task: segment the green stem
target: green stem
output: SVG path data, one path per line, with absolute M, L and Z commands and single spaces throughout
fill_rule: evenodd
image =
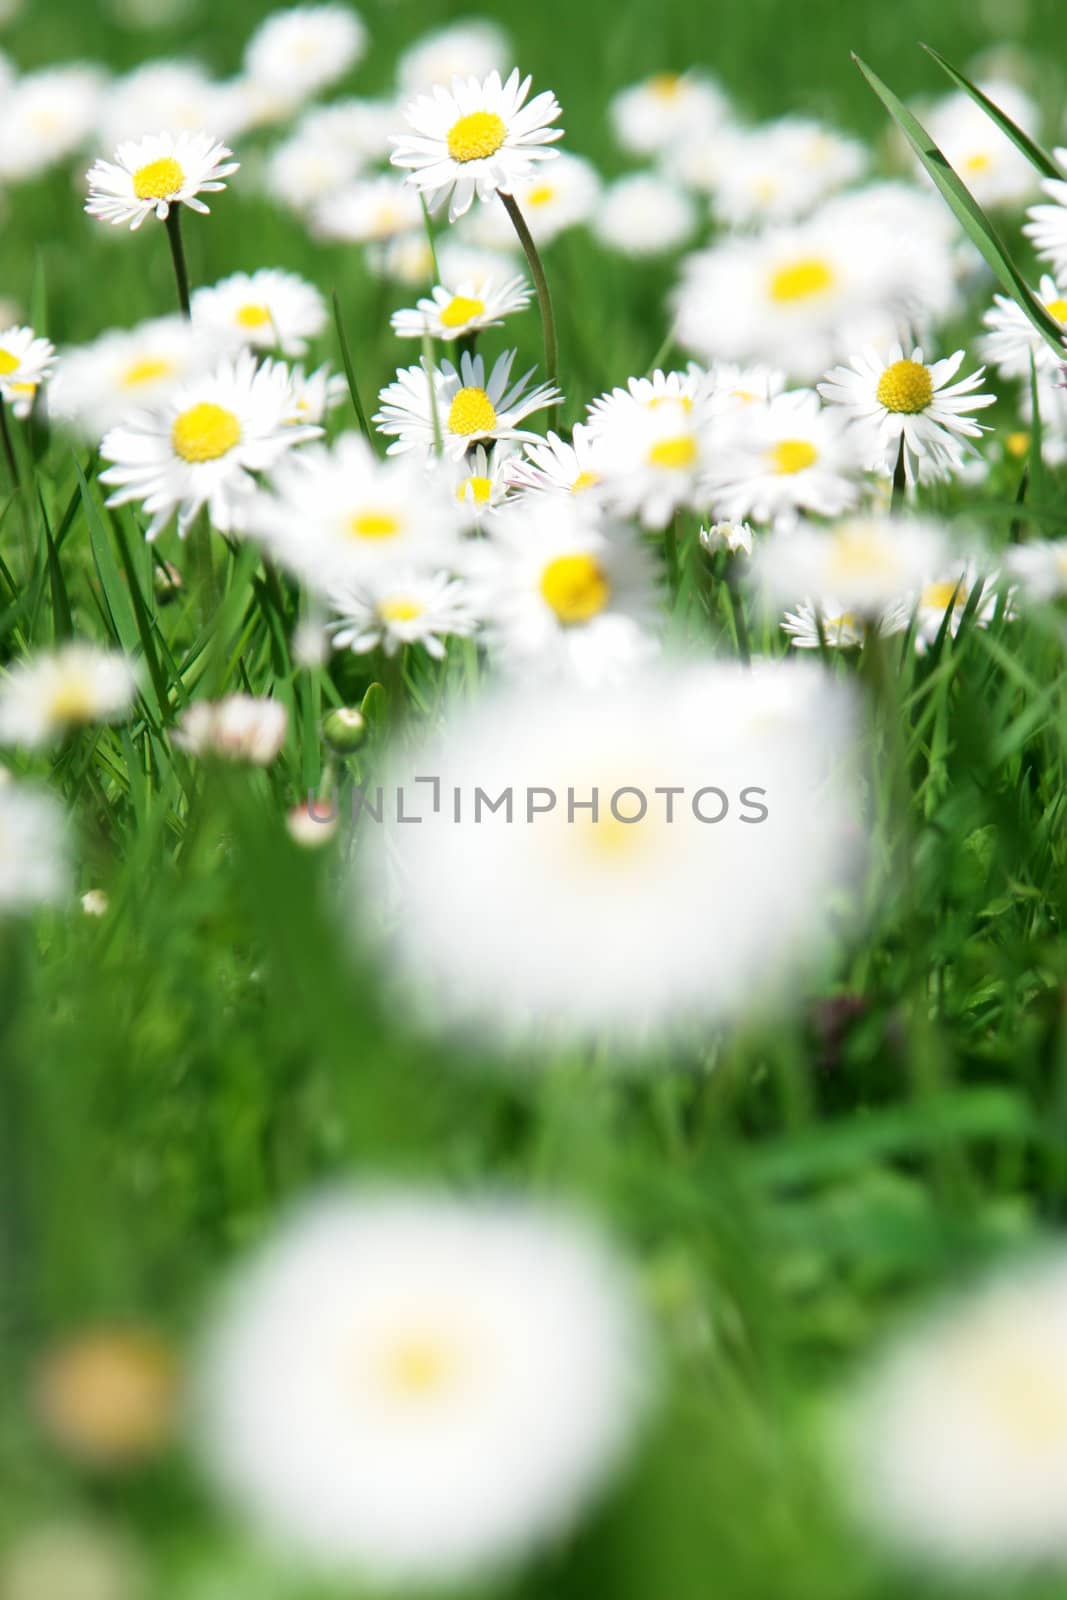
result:
M 739 657 L 746 666 L 751 664 L 751 642 L 744 607 L 743 597 L 740 591 L 736 557 L 731 553 L 727 559 L 726 586 L 735 632 Z
M 188 272 L 181 230 L 180 212 L 181 208 L 180 204 L 175 204 L 170 207 L 165 225 L 173 263 L 181 312 L 187 318 L 191 317 L 190 294 Z
M 339 300 L 335 289 L 331 296 L 336 331 L 344 370 L 353 407 L 355 411 L 359 427 L 365 438 L 373 444 L 374 438 L 365 413 L 360 396 L 350 350 L 341 315 Z
M 664 534 L 664 544 L 670 593 L 672 600 L 676 598 L 679 590 L 679 516 L 675 515 L 667 524 Z
M 894 471 L 890 511 L 892 516 L 898 514 L 904 507 L 907 485 L 904 436 L 902 432 L 897 460 Z
M 7 416 L 7 408 L 4 402 L 0 399 L 0 436 L 13 488 L 18 493 L 21 488 L 21 478 Z
M 528 226 L 513 196 L 502 191 L 497 192 L 511 220 L 528 262 L 536 291 L 543 326 L 546 380 L 554 386 L 558 384 L 558 349 L 556 328 L 549 287 L 541 258 Z M 556 409 L 554 405 L 548 413 L 547 428 L 554 429 L 556 421 Z

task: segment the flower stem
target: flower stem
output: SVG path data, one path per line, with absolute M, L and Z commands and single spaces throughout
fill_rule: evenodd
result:
M 905 440 L 902 432 L 898 455 L 894 471 L 890 511 L 892 515 L 898 514 L 904 507 L 907 483 L 905 455 Z
M 188 319 L 191 315 L 189 281 L 180 220 L 181 204 L 175 204 L 170 207 L 165 224 L 172 257 L 181 312 Z
M 511 220 L 528 262 L 536 291 L 542 320 L 545 351 L 545 369 L 547 381 L 556 387 L 558 380 L 558 348 L 555 321 L 549 288 L 542 261 L 528 226 L 513 196 L 502 191 L 497 192 Z M 549 413 L 547 425 L 551 429 L 555 424 L 555 406 Z
M 0 398 L 0 439 L 2 439 L 3 449 L 14 490 L 18 492 L 21 488 L 21 479 L 16 455 L 7 417 L 7 408 L 4 402 Z

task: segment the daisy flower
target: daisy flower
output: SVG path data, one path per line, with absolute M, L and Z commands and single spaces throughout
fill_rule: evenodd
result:
M 34 1372 L 33 1395 L 37 1420 L 66 1455 L 81 1465 L 101 1469 L 137 1466 L 159 1455 L 172 1436 L 177 1421 L 179 1378 L 176 1354 L 153 1330 L 141 1326 L 101 1325 L 81 1330 L 48 1348 Z
M 402 182 L 388 174 L 358 180 L 319 203 L 312 211 L 310 225 L 313 236 L 326 240 L 356 243 L 382 242 L 423 229 L 424 219 L 418 196 Z
M 274 557 L 317 592 L 328 593 L 336 584 L 413 566 L 446 568 L 457 559 L 464 516 L 446 471 L 435 462 L 431 472 L 413 460 L 380 460 L 361 434 L 344 433 L 330 445 L 315 445 L 275 467 L 269 489 L 258 494 L 249 512 L 248 529 Z
M 302 365 L 297 364 L 290 371 L 290 414 L 287 420 L 300 424 L 322 425 L 330 412 L 348 399 L 348 385 L 344 374 L 332 372 L 327 364 L 306 375 Z
M 530 303 L 531 293 L 524 276 L 513 277 L 497 286 L 490 281 L 476 288 L 471 282 L 459 282 L 454 290 L 438 284 L 428 298 L 420 299 L 415 309 L 400 310 L 392 315 L 391 324 L 398 337 L 420 338 L 427 334 L 438 340 L 450 341 L 487 328 L 501 325 L 505 317 L 523 309 Z
M 931 108 L 923 119 L 930 136 L 982 207 L 989 208 L 1020 205 L 1034 190 L 1038 179 L 1029 160 L 968 95 L 954 92 Z M 1025 132 L 1035 136 L 1040 132 L 1040 119 L 1035 102 L 1014 83 L 1000 81 L 979 83 L 981 90 Z
M 349 5 L 306 5 L 272 13 L 262 21 L 247 43 L 244 59 L 244 70 L 251 82 L 291 104 L 308 98 L 342 78 L 366 51 L 367 32 L 359 16 Z
M 1062 598 L 1067 592 L 1067 539 L 1050 541 L 1036 541 L 1023 545 L 1011 546 L 1003 552 L 1004 567 L 1011 578 L 1016 581 L 1027 596 L 1038 603 L 1044 603 Z
M 567 678 L 589 685 L 626 677 L 657 653 L 656 625 L 660 620 L 657 570 L 651 551 L 627 528 L 602 525 L 573 506 L 537 497 L 502 511 L 493 523 L 491 542 L 472 551 L 468 567 L 476 608 L 485 620 L 485 638 L 491 659 L 505 670 L 525 678 Z
M 923 655 L 934 644 L 943 627 L 949 637 L 956 637 L 968 606 L 972 606 L 971 621 L 975 626 L 988 627 L 997 612 L 999 574 L 995 571 L 982 572 L 972 558 L 942 569 L 922 585 L 914 600 L 914 636 L 916 653 Z M 1011 619 L 1011 590 L 1005 601 L 1005 617 Z M 975 604 L 975 592 L 980 586 L 981 592 Z
M 412 95 L 432 91 L 439 85 L 449 83 L 456 77 L 474 77 L 481 80 L 495 70 L 502 73 L 510 53 L 508 37 L 499 26 L 484 17 L 456 23 L 425 36 L 400 55 L 397 69 L 398 83 L 404 92 Z
M 807 118 L 785 117 L 758 128 L 742 130 L 726 137 L 728 156 L 723 160 L 714 189 L 714 210 L 721 221 L 732 228 L 790 222 L 812 211 L 827 195 L 853 181 L 867 165 L 867 151 L 862 144 Z
M 212 525 L 222 533 L 241 528 L 256 486 L 254 475 L 271 467 L 291 448 L 319 436 L 320 427 L 294 423 L 290 369 L 269 359 L 259 366 L 252 352 L 244 349 L 209 374 L 183 383 L 156 411 L 139 413 L 108 431 L 101 444 L 101 454 L 110 464 L 100 481 L 112 487 L 109 507 L 139 500 L 151 519 L 146 536 L 153 541 L 177 512 L 179 536 L 184 537 L 201 508 L 206 508 Z
M 895 602 L 880 613 L 868 618 L 848 610 L 835 598 L 826 597 L 817 603 L 809 600 L 797 604 L 794 610 L 786 612 L 780 625 L 794 649 L 819 650 L 825 648 L 846 650 L 862 646 L 872 628 L 880 635 L 885 636 L 904 631 L 909 624 L 911 609 L 906 601 Z
M 396 124 L 397 106 L 394 98 L 371 98 L 352 96 L 309 108 L 302 116 L 296 130 L 297 136 L 315 143 L 321 147 L 329 146 L 351 156 L 360 166 L 385 161 L 389 152 L 391 135 Z
M 31 328 L 14 326 L 0 332 L 0 403 L 7 402 L 11 407 L 16 417 L 22 418 L 30 414 L 39 386 L 48 379 L 55 360 L 54 346 L 45 337 L 36 337 Z
M 750 523 L 721 521 L 699 530 L 699 541 L 703 549 L 710 555 L 714 555 L 720 551 L 724 551 L 730 555 L 740 555 L 751 556 L 754 536 Z
M 550 127 L 562 111 L 553 93 L 542 92 L 526 104 L 532 78 L 521 79 L 516 68 L 504 84 L 495 70 L 482 81 L 474 77 L 453 78 L 451 91 L 438 86 L 433 95 L 417 96 L 404 113 L 414 133 L 394 137 L 393 164 L 408 170 L 408 181 L 424 193 L 431 211 L 448 200 L 451 222 L 468 211 L 475 197 L 485 201 L 498 192 L 511 193 L 515 183 L 529 177 L 535 165 L 557 154 L 546 147 L 563 136 L 563 130 Z
M 501 248 L 484 248 L 465 241 L 463 222 L 438 240 L 437 255 L 441 278 L 446 282 L 468 282 L 477 295 L 487 284 L 503 281 L 514 276 L 520 264 L 515 255 L 516 242 L 513 231 L 508 246 Z M 493 209 L 492 204 L 480 210 L 489 212 Z
M 381 647 L 389 657 L 408 645 L 421 644 L 435 660 L 445 656 L 444 640 L 449 636 L 470 636 L 476 625 L 476 616 L 471 608 L 465 583 L 446 574 L 399 568 L 371 575 L 332 590 L 329 603 L 339 619 L 327 627 L 335 649 L 348 649 L 360 655 Z
M 158 407 L 180 383 L 209 369 L 218 357 L 214 345 L 182 316 L 171 316 L 150 320 L 130 330 L 111 330 L 87 345 L 62 352 L 49 391 L 49 416 L 74 428 L 87 439 L 98 441 L 107 430 L 135 410 Z
M 512 193 L 537 244 L 545 247 L 566 229 L 590 220 L 596 210 L 602 191 L 601 180 L 591 164 L 580 156 L 558 151 L 551 167 L 537 172 L 529 178 L 515 183 Z M 471 246 L 504 251 L 514 249 L 516 241 L 512 222 L 500 198 L 490 198 L 487 203 L 472 210 L 459 220 L 456 237 Z
M 383 434 L 394 439 L 388 450 L 389 455 L 420 449 L 429 457 L 435 450 L 433 414 L 435 402 L 444 453 L 453 460 L 461 458 L 468 448 L 479 441 L 504 439 L 527 440 L 537 437 L 518 425 L 535 411 L 553 405 L 560 397 L 559 391 L 546 383 L 526 391 L 533 368 L 512 385 L 510 376 L 515 354 L 513 350 L 498 357 L 487 379 L 483 356 L 461 355 L 459 369 L 446 359 L 432 373 L 432 386 L 422 365 L 399 370 L 395 381 L 382 390 L 379 397 L 381 408 L 373 419 Z
M 0 1571 L 0 1586 L 10 1600 L 43 1600 L 49 1596 L 82 1594 L 102 1600 L 135 1600 L 146 1591 L 149 1580 L 140 1552 L 127 1538 L 92 1518 L 83 1521 L 68 1519 L 40 1523 L 21 1530 L 7 1548 Z
M 268 158 L 263 175 L 262 190 L 269 198 L 284 205 L 300 217 L 357 178 L 363 163 L 360 157 L 331 141 L 299 131 L 275 147 Z
M 772 999 L 783 1000 L 817 956 L 846 902 L 861 845 L 848 769 L 854 742 L 852 693 L 812 662 L 678 663 L 663 657 L 616 683 L 586 689 L 571 676 L 502 688 L 452 712 L 446 727 L 395 750 L 388 777 L 415 795 L 414 775 L 435 773 L 448 800 L 458 788 L 463 804 L 421 807 L 422 826 L 373 828 L 362 835 L 351 893 L 361 907 L 391 906 L 381 930 L 399 1004 L 418 1003 L 428 1028 L 459 1027 L 467 1049 L 500 1039 L 553 1052 L 578 1039 L 604 1041 L 621 1060 L 647 1048 L 665 1033 L 747 1015 L 765 1018 Z M 475 789 L 498 803 L 492 813 L 475 807 Z M 591 605 L 600 591 L 596 583 L 584 595 Z
M 515 461 L 509 469 L 509 481 L 515 488 L 536 492 L 579 494 L 595 486 L 600 481 L 594 460 L 594 447 L 587 424 L 576 424 L 569 443 L 550 430 L 544 442 L 528 443 L 524 446 L 523 457 Z
M 387 241 L 368 244 L 364 257 L 367 268 L 376 277 L 407 287 L 421 288 L 433 284 L 440 262 L 436 262 L 424 229 L 405 232 Z
M 603 193 L 594 218 L 594 231 L 601 242 L 627 256 L 640 257 L 661 255 L 679 248 L 693 232 L 696 220 L 695 208 L 689 196 L 670 180 L 654 173 L 640 173 L 624 176 L 608 186 Z
M 228 760 L 266 767 L 274 761 L 284 745 L 288 727 L 288 710 L 281 701 L 242 694 L 232 694 L 216 702 L 198 701 L 184 709 L 172 738 L 175 745 L 198 757 L 213 756 Z
M 85 207 L 88 214 L 118 226 L 127 223 L 135 231 L 153 211 L 159 220 L 166 220 L 172 205 L 183 204 L 203 214 L 210 209 L 197 196 L 225 189 L 225 180 L 238 170 L 239 163 L 229 160 L 231 151 L 208 134 L 162 133 L 118 145 L 114 162 L 97 161 L 87 175 L 89 194 Z
M 609 114 L 617 140 L 624 149 L 642 156 L 663 154 L 694 139 L 719 130 L 729 114 L 729 103 L 723 90 L 710 76 L 693 72 L 682 74 L 661 72 L 618 93 L 610 103 Z
M 80 149 L 90 137 L 105 95 L 106 79 L 100 69 L 80 63 L 22 75 L 5 91 L 0 108 L 0 183 L 15 183 L 30 180 Z
M 419 1188 L 334 1190 L 307 1203 L 237 1274 L 205 1334 L 194 1382 L 194 1437 L 211 1478 L 258 1532 L 317 1570 L 390 1589 L 467 1585 L 568 1530 L 608 1482 L 627 1451 L 651 1394 L 648 1334 L 629 1272 L 600 1237 L 577 1218 L 510 1197 L 456 1197 Z
M 41 652 L 13 666 L 0 684 L 0 743 L 36 750 L 55 742 L 77 727 L 120 720 L 128 714 L 137 692 L 136 677 L 127 656 L 74 641 L 53 652 Z
M 261 349 L 277 348 L 288 357 L 304 355 L 308 341 L 322 333 L 327 321 L 326 305 L 320 291 L 297 275 L 274 269 L 262 269 L 252 274 L 236 273 L 211 286 L 194 291 L 191 308 L 194 326 L 225 341 L 237 341 Z
M 609 411 L 591 412 L 590 424 L 595 468 L 600 478 L 598 492 L 617 514 L 637 517 L 648 529 L 662 529 L 678 509 L 704 510 L 708 503 L 706 481 L 711 462 L 712 444 L 707 406 L 695 404 L 689 396 L 666 396 L 654 404 L 644 404 L 630 397 Z
M 939 525 L 925 519 L 853 516 L 827 529 L 807 524 L 762 540 L 753 554 L 753 572 L 758 586 L 774 610 L 812 596 L 834 596 L 841 610 L 868 620 L 889 606 L 921 590 L 930 573 L 945 564 L 947 542 Z
M 21 913 L 39 905 L 60 902 L 71 887 L 66 819 L 58 802 L 48 791 L 10 780 L 6 775 L 0 781 L 0 914 Z
M 983 322 L 990 331 L 979 339 L 979 349 L 984 358 L 1003 377 L 1029 380 L 1032 358 L 1040 373 L 1056 374 L 1067 359 L 1067 347 L 1058 355 L 1013 299 L 994 294 L 994 305 L 984 314 Z M 1062 291 L 1052 276 L 1047 274 L 1041 277 L 1038 296 L 1047 311 L 1062 327 L 1067 338 L 1067 291 Z
M 708 369 L 706 382 L 702 387 L 708 398 L 711 411 L 716 415 L 727 414 L 761 402 L 768 403 L 784 391 L 786 383 L 785 374 L 780 370 L 760 364 L 741 366 L 735 363 L 716 362 Z
M 1043 179 L 1040 188 L 1053 204 L 1032 205 L 1027 212 L 1028 220 L 1022 231 L 1031 241 L 1038 256 L 1052 263 L 1052 269 L 1056 277 L 1067 277 L 1067 180 Z M 1057 148 L 1054 152 L 1055 159 L 1062 171 L 1067 172 L 1067 148 Z
M 113 83 L 100 109 L 99 132 L 104 146 L 113 150 L 125 142 L 141 140 L 166 128 L 172 133 L 194 135 L 211 128 L 224 140 L 241 133 L 249 120 L 239 87 L 214 81 L 196 61 L 174 59 L 148 62 Z
M 504 442 L 493 446 L 489 452 L 483 445 L 477 445 L 455 464 L 455 494 L 471 524 L 476 527 L 481 527 L 486 516 L 508 501 L 513 487 L 513 478 L 518 447 L 513 443 Z
M 976 393 L 984 378 L 984 368 L 955 383 L 950 383 L 964 359 L 965 351 L 957 351 L 952 357 L 926 365 L 919 347 L 907 358 L 898 343 L 883 356 L 868 346 L 848 365 L 834 368 L 817 390 L 827 400 L 840 406 L 861 431 L 867 450 L 868 465 L 886 474 L 893 474 L 902 449 L 907 480 L 913 482 L 945 478 L 963 464 L 967 440 L 978 438 L 985 429 L 966 413 L 994 404 L 996 396 Z
M 793 525 L 801 512 L 833 518 L 854 506 L 858 498 L 858 482 L 864 463 L 853 431 L 842 416 L 820 405 L 818 396 L 809 389 L 784 393 L 767 402 L 739 408 L 722 421 L 706 483 L 718 517 L 733 522 L 749 519 L 782 528 Z

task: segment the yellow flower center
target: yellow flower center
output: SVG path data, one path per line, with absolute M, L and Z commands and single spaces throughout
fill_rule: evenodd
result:
M 173 364 L 164 358 L 145 357 L 130 363 L 122 373 L 119 381 L 123 388 L 135 388 L 168 376 L 173 370 Z
M 348 524 L 348 531 L 356 538 L 375 541 L 391 539 L 401 531 L 401 520 L 394 513 L 378 510 L 367 510 L 352 516 Z
M 543 569 L 540 585 L 542 596 L 561 622 L 570 625 L 587 622 L 604 610 L 612 596 L 610 583 L 598 561 L 591 555 L 580 553 L 557 557 Z
M 838 531 L 833 540 L 833 547 L 829 565 L 832 579 L 848 579 L 892 571 L 894 564 L 890 553 L 881 538 L 868 536 L 863 530 L 845 528 Z
M 95 705 L 90 686 L 85 680 L 73 676 L 60 681 L 50 697 L 49 710 L 53 721 L 65 723 L 84 723 L 92 720 L 95 712 Z
M 678 74 L 665 72 L 654 75 L 649 81 L 648 86 L 652 94 L 658 98 L 666 100 L 671 100 L 679 94 L 682 86 L 682 77 Z
M 464 163 L 491 157 L 504 145 L 507 134 L 506 125 L 497 113 L 486 111 L 477 111 L 461 117 L 452 127 L 447 137 L 448 152 L 455 162 Z
M 158 200 L 169 199 L 179 191 L 185 182 L 185 174 L 180 164 L 172 157 L 164 157 L 148 163 L 137 170 L 133 176 L 133 188 L 135 196 L 141 200 Z
M 1067 322 L 1067 300 L 1061 298 L 1058 298 L 1046 303 L 1046 308 L 1053 317 L 1061 323 Z
M 904 358 L 893 363 L 885 369 L 878 383 L 876 397 L 879 403 L 889 411 L 898 414 L 916 414 L 922 412 L 932 401 L 934 392 L 930 371 L 923 364 Z
M 455 296 L 440 314 L 440 320 L 443 326 L 449 328 L 458 328 L 483 315 L 485 308 L 484 302 L 479 299 L 460 296 Z
M 486 504 L 490 501 L 492 489 L 492 480 L 486 475 L 472 475 L 464 479 L 457 491 L 457 499 L 464 500 L 469 496 L 477 504 Z
M 570 493 L 581 493 L 594 486 L 600 481 L 599 475 L 588 470 L 584 470 L 579 472 L 570 486 Z
M 768 452 L 774 472 L 779 475 L 793 475 L 812 467 L 818 459 L 818 451 L 809 441 L 798 439 L 786 439 L 780 441 Z
M 687 415 L 693 411 L 693 401 L 690 395 L 678 394 L 659 394 L 652 397 L 645 402 L 647 410 L 654 411 L 668 405 L 677 406 Z
M 0 346 L 0 377 L 5 377 L 16 371 L 19 365 L 19 358 Z
M 1017 459 L 1026 455 L 1030 447 L 1030 433 L 1021 430 L 1010 432 L 1005 439 L 1005 447 L 1008 453 Z
M 199 463 L 215 460 L 224 456 L 240 442 L 241 436 L 240 422 L 233 412 L 212 402 L 200 402 L 180 414 L 174 422 L 171 435 L 173 447 L 177 454 L 190 463 Z
M 266 304 L 247 304 L 240 307 L 236 314 L 235 320 L 242 327 L 252 329 L 263 327 L 272 321 L 271 312 Z
M 950 605 L 959 606 L 967 604 L 968 592 L 966 585 L 961 582 L 940 581 L 927 585 L 922 592 L 921 606 L 943 613 Z
M 691 434 L 682 434 L 657 441 L 649 450 L 647 459 L 650 465 L 669 470 L 680 470 L 691 466 L 697 458 L 697 443 Z
M 382 600 L 377 607 L 378 616 L 382 622 L 406 622 L 416 620 L 423 612 L 424 608 L 422 604 L 411 598 L 399 596 Z
M 964 171 L 973 174 L 979 174 L 988 170 L 992 164 L 991 156 L 985 151 L 976 151 L 966 158 L 963 163 Z
M 530 189 L 525 196 L 527 204 L 534 207 L 540 207 L 548 204 L 555 198 L 556 192 L 555 187 L 549 184 L 540 184 Z
M 442 1389 L 454 1369 L 454 1360 L 440 1342 L 430 1337 L 414 1336 L 397 1342 L 387 1353 L 385 1369 L 388 1386 L 396 1396 L 416 1400 L 426 1398 Z
M 454 434 L 469 437 L 491 434 L 497 423 L 497 413 L 485 390 L 477 387 L 463 387 L 456 394 L 451 404 L 448 420 L 449 431 Z
M 770 281 L 770 297 L 778 303 L 792 303 L 813 298 L 825 293 L 835 285 L 835 275 L 829 264 L 821 258 L 813 257 L 799 259 L 778 268 L 773 274 Z

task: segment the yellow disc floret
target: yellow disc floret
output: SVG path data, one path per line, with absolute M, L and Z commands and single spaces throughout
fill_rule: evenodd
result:
M 1046 308 L 1049 312 L 1058 322 L 1063 323 L 1067 322 L 1067 300 L 1061 298 L 1058 298 L 1046 303 Z
M 349 532 L 356 538 L 374 541 L 387 540 L 396 536 L 401 530 L 401 522 L 397 515 L 391 512 L 374 509 L 369 509 L 352 516 L 348 524 Z
M 420 602 L 409 597 L 397 596 L 384 599 L 378 603 L 377 610 L 379 619 L 384 622 L 410 622 L 422 615 L 424 608 Z
M 450 329 L 463 327 L 485 313 L 485 303 L 479 299 L 456 295 L 441 312 L 440 319 L 442 325 Z
M 492 488 L 492 481 L 488 476 L 473 474 L 464 479 L 457 490 L 457 498 L 465 501 L 468 497 L 476 504 L 488 504 L 491 498 Z
M 459 118 L 448 133 L 447 140 L 448 151 L 453 160 L 463 164 L 493 156 L 503 145 L 507 136 L 506 125 L 498 114 L 487 111 L 477 111 Z
M 173 363 L 161 357 L 144 357 L 129 364 L 122 373 L 119 381 L 124 388 L 136 388 L 169 376 L 173 370 Z
M 448 419 L 448 429 L 453 434 L 468 437 L 489 435 L 497 425 L 497 415 L 493 405 L 484 389 L 472 386 L 459 389 L 451 403 Z
M 185 182 L 185 174 L 180 164 L 172 157 L 162 157 L 139 168 L 133 175 L 133 188 L 135 196 L 141 200 L 167 200 L 177 194 Z
M 902 359 L 893 363 L 884 370 L 877 386 L 876 397 L 879 403 L 889 411 L 898 414 L 917 414 L 926 409 L 932 401 L 934 392 L 930 370 L 921 363 L 908 359 Z
M 264 304 L 245 304 L 238 309 L 235 319 L 240 326 L 251 329 L 263 327 L 272 321 L 272 317 L 269 307 Z
M 7 377 L 19 368 L 19 358 L 4 348 L 0 347 L 0 377 Z
M 599 562 L 588 553 L 576 553 L 555 558 L 543 569 L 540 586 L 542 596 L 560 621 L 568 626 L 587 622 L 604 610 L 611 598 L 611 585 Z
M 779 475 L 793 475 L 805 470 L 814 465 L 818 458 L 818 451 L 809 441 L 800 439 L 785 439 L 776 443 L 768 453 L 773 471 Z
M 833 288 L 835 281 L 834 271 L 826 261 L 817 257 L 799 259 L 778 268 L 772 275 L 770 282 L 770 297 L 778 303 L 792 303 L 817 297 Z
M 596 485 L 600 480 L 599 475 L 587 470 L 581 470 L 570 486 L 570 493 L 581 493 Z
M 549 204 L 555 198 L 556 190 L 554 186 L 546 183 L 542 183 L 531 188 L 525 195 L 526 203 L 530 206 L 539 207 Z
M 385 1369 L 389 1389 L 398 1397 L 410 1400 L 424 1399 L 441 1390 L 453 1372 L 454 1362 L 450 1354 L 440 1341 L 427 1337 L 412 1337 L 400 1341 L 388 1352 Z
M 171 438 L 174 451 L 187 462 L 200 463 L 221 459 L 241 441 L 241 429 L 239 421 L 233 412 L 212 402 L 200 402 L 180 414 L 172 425 Z
M 927 585 L 922 592 L 920 602 L 922 607 L 943 613 L 950 605 L 957 606 L 966 605 L 969 595 L 967 587 L 963 582 L 940 581 Z
M 91 686 L 83 677 L 69 676 L 60 679 L 55 686 L 49 700 L 49 710 L 52 720 L 58 723 L 74 724 L 91 722 L 95 714 L 95 703 Z
M 680 470 L 691 466 L 695 461 L 698 453 L 696 439 L 690 434 L 682 434 L 659 440 L 649 448 L 647 460 L 650 465 L 669 470 Z

